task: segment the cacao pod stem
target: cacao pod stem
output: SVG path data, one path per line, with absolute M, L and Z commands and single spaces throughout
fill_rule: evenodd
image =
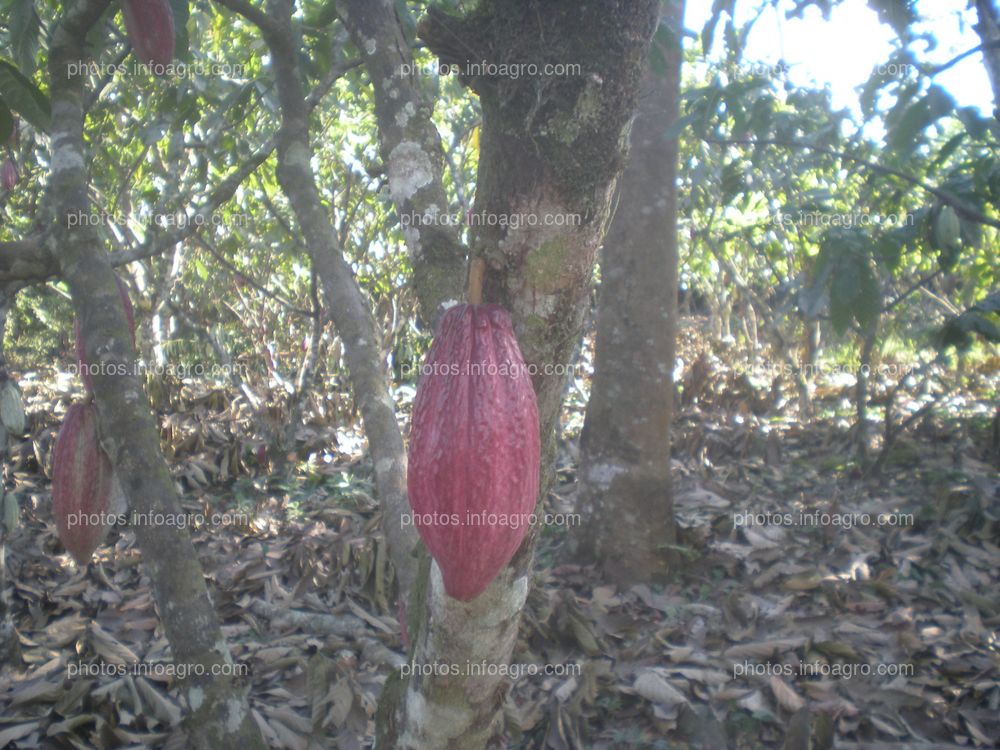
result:
M 486 268 L 486 260 L 480 256 L 471 261 L 469 273 L 468 296 L 469 304 L 478 305 L 482 303 L 482 292 Z

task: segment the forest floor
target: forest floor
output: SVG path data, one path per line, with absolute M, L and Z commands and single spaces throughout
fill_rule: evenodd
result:
M 866 470 L 880 450 L 875 429 L 866 463 L 845 414 L 853 391 L 847 384 L 819 383 L 815 395 L 818 417 L 805 424 L 770 384 L 756 387 L 690 329 L 679 344 L 685 363 L 674 433 L 675 497 L 682 568 L 674 584 L 616 589 L 570 561 L 573 524 L 544 528 L 514 663 L 551 666 L 551 674 L 525 674 L 515 682 L 506 709 L 510 748 L 814 748 L 995 747 L 1000 733 L 1000 454 L 987 411 L 967 392 L 961 410 L 932 410 L 896 439 L 877 472 Z M 270 483 L 243 406 L 224 391 L 184 387 L 161 420 L 165 450 L 193 520 L 192 533 L 235 659 L 248 667 L 253 713 L 273 748 L 370 748 L 377 697 L 387 673 L 406 664 L 362 438 L 343 412 L 310 422 L 300 434 L 301 456 L 313 456 L 285 484 Z M 78 388 L 40 375 L 25 382 L 32 432 L 11 454 L 23 513 L 21 527 L 7 543 L 8 591 L 20 631 L 24 664 L 0 666 L 0 748 L 187 748 L 169 672 L 169 654 L 132 532 L 116 528 L 87 568 L 75 567 L 56 538 L 48 488 L 48 458 L 59 420 Z M 576 445 L 586 394 L 571 388 L 550 511 L 573 513 Z M 996 392 L 997 361 L 965 374 L 974 392 Z M 413 389 L 398 393 L 405 414 Z

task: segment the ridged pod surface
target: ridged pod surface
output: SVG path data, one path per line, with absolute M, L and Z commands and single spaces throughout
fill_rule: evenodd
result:
M 173 59 L 175 48 L 175 34 L 173 14 L 169 0 L 121 0 L 120 3 L 129 40 L 138 57 L 148 65 L 167 66 Z
M 458 305 L 445 312 L 423 368 L 414 403 L 408 462 L 408 493 L 416 528 L 440 568 L 447 595 L 466 602 L 478 596 L 513 557 L 529 528 L 539 489 L 539 424 L 534 390 L 514 333 L 508 312 L 498 305 Z
M 74 332 L 76 351 L 80 376 L 88 393 L 93 393 L 93 384 L 85 354 L 80 323 L 78 319 L 74 320 Z M 125 283 L 116 274 L 115 278 L 129 325 L 132 338 L 133 348 L 136 343 L 134 310 Z
M 16 163 L 8 157 L 0 167 L 0 185 L 8 192 L 14 189 L 19 179 L 19 175 Z
M 99 444 L 96 409 L 91 403 L 70 405 L 58 434 L 53 452 L 52 498 L 58 537 L 79 564 L 85 564 L 102 541 L 108 529 L 107 520 L 109 513 L 112 482 L 112 468 L 108 457 Z

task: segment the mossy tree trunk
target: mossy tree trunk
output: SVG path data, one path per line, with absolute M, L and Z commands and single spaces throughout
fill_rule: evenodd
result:
M 454 18 L 432 8 L 420 26 L 420 35 L 441 61 L 449 64 L 525 62 L 578 65 L 565 76 L 539 70 L 537 75 L 492 76 L 489 70 L 466 68 L 465 82 L 480 96 L 483 112 L 478 182 L 473 218 L 473 254 L 487 261 L 483 299 L 509 308 L 538 398 L 542 444 L 542 498 L 551 483 L 557 421 L 569 363 L 579 337 L 595 259 L 609 220 L 615 184 L 624 163 L 628 130 L 637 99 L 642 68 L 656 19 L 656 0 L 550 0 L 540 4 L 514 0 L 486 0 L 467 16 Z M 444 665 L 449 673 L 419 671 L 411 677 L 392 681 L 382 699 L 378 746 L 414 750 L 503 747 L 502 703 L 510 684 L 495 669 L 472 675 L 469 664 L 506 665 L 510 660 L 529 586 L 535 533 L 531 533 L 511 563 L 480 597 L 466 604 L 446 596 L 436 564 L 428 567 L 416 592 L 422 606 L 411 621 L 412 661 L 417 665 Z
M 679 107 L 683 1 L 667 0 L 662 9 L 661 30 L 651 56 L 652 64 L 644 79 L 641 103 L 631 135 L 631 148 L 618 199 L 618 207 L 602 251 L 593 383 L 581 437 L 578 495 L 583 524 L 580 542 L 581 559 L 595 563 L 607 577 L 624 585 L 665 578 L 673 562 L 675 534 L 671 488 L 669 430 L 672 411 L 672 378 L 675 337 L 677 275 L 676 178 L 678 152 L 676 139 L 668 137 L 667 130 L 678 117 Z
M 227 667 L 232 664 L 191 539 L 180 521 L 183 511 L 160 447 L 158 429 L 136 372 L 136 356 L 115 278 L 99 236 L 91 222 L 73 222 L 69 219 L 92 214 L 87 185 L 87 153 L 84 143 L 85 52 L 86 35 L 108 6 L 108 0 L 79 0 L 68 5 L 49 43 L 49 69 L 52 116 L 48 207 L 53 215 L 53 232 L 46 236 L 47 248 L 70 287 L 76 314 L 81 322 L 84 350 L 91 366 L 102 444 L 109 456 L 131 508 L 146 517 L 160 516 L 178 521 L 155 526 L 138 522 L 135 532 L 175 663 L 204 666 L 204 674 L 191 676 L 179 685 L 188 711 L 189 745 L 200 750 L 214 750 L 219 747 L 264 748 L 264 742 L 249 710 L 245 688 Z

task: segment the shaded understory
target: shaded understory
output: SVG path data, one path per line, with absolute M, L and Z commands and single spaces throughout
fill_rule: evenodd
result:
M 896 441 L 879 476 L 865 472 L 846 420 L 850 385 L 820 384 L 816 392 L 819 420 L 800 425 L 779 390 L 749 382 L 722 363 L 726 356 L 699 349 L 701 337 L 689 330 L 679 346 L 686 368 L 674 436 L 679 545 L 687 567 L 672 586 L 617 591 L 570 562 L 572 516 L 543 529 L 536 573 L 514 661 L 554 671 L 520 677 L 507 704 L 509 746 L 523 748 L 803 747 L 810 732 L 816 747 L 900 747 L 923 741 L 938 746 L 989 746 L 1000 733 L 1000 657 L 996 632 L 1000 621 L 1000 456 L 988 418 L 971 416 L 976 399 L 967 395 L 964 411 L 936 410 Z M 375 705 L 384 676 L 405 662 L 368 468 L 347 408 L 309 422 L 298 437 L 304 462 L 285 486 L 269 485 L 240 403 L 221 391 L 190 389 L 175 396 L 170 416 L 162 419 L 164 443 L 191 514 L 232 513 L 192 529 L 235 659 L 248 667 L 255 716 L 274 747 L 370 747 Z M 120 674 L 111 666 L 90 677 L 66 671 L 84 665 L 170 662 L 131 531 L 115 529 L 87 571 L 73 567 L 55 537 L 44 466 L 70 393 L 38 385 L 28 388 L 32 433 L 13 453 L 24 522 L 8 547 L 10 590 L 26 665 L 0 673 L 0 746 L 105 747 L 185 747 L 169 674 Z M 573 513 L 576 445 L 586 393 L 574 387 L 569 394 L 558 466 L 560 482 L 546 510 Z M 988 363 L 968 376 L 982 386 L 997 365 Z M 692 366 L 702 352 L 709 367 Z M 405 413 L 410 391 L 400 391 Z

